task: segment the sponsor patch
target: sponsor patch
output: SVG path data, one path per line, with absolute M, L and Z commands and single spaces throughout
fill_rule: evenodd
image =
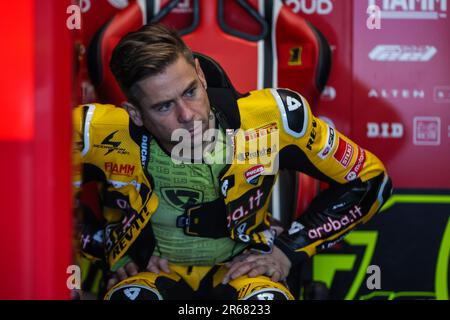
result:
M 330 126 L 328 126 L 328 132 L 327 137 L 326 144 L 323 149 L 319 152 L 318 156 L 323 160 L 324 160 L 328 157 L 332 150 L 334 146 L 335 142 L 335 133 L 334 129 Z
M 119 131 L 117 130 L 110 134 L 102 140 L 101 144 L 94 144 L 94 148 L 97 148 L 106 150 L 105 155 L 104 153 L 105 156 L 115 151 L 120 154 L 129 154 L 129 151 L 124 148 L 120 147 L 121 143 L 120 141 L 116 141 L 114 137 L 114 135 Z
M 358 150 L 358 155 L 357 160 L 351 169 L 345 177 L 346 181 L 351 181 L 357 178 L 363 167 L 365 162 L 366 158 L 365 150 L 359 147 Z
M 315 119 L 313 119 L 312 124 L 312 128 L 310 133 L 310 137 L 306 146 L 308 148 L 306 149 L 312 150 L 312 145 L 314 144 L 317 134 L 316 130 L 317 126 L 317 123 Z
M 248 183 L 256 185 L 258 183 L 258 179 L 264 171 L 264 166 L 262 165 L 257 165 L 252 167 L 244 173 L 245 178 Z
M 248 161 L 254 159 L 258 159 L 260 163 L 264 163 L 264 160 L 269 160 L 266 158 L 270 158 L 274 152 L 277 152 L 277 142 L 270 147 L 263 147 L 262 149 L 251 152 L 239 153 L 236 158 L 240 161 Z
M 278 130 L 277 126 L 278 125 L 274 122 L 258 128 L 257 128 L 253 130 L 246 130 L 244 133 L 245 137 L 245 141 L 249 141 L 267 135 L 276 130 Z
M 440 117 L 414 117 L 414 130 L 413 141 L 414 145 L 441 145 L 441 121 Z
M 352 145 L 340 137 L 339 136 L 338 145 L 338 146 L 333 156 L 339 163 L 347 169 L 352 158 L 354 151 L 354 149 Z
M 313 240 L 316 239 L 324 238 L 332 234 L 339 232 L 347 226 L 353 223 L 358 220 L 364 215 L 361 207 L 356 205 L 351 209 L 349 210 L 348 214 L 344 214 L 341 218 L 333 219 L 328 216 L 324 223 L 318 227 L 312 228 L 308 231 L 308 237 Z
M 120 164 L 112 162 L 105 162 L 105 171 L 115 175 L 133 176 L 135 170 L 135 166 L 130 164 Z
M 391 61 L 406 62 L 425 62 L 431 60 L 437 52 L 437 48 L 433 46 L 427 45 L 422 46 L 410 45 L 377 45 L 369 54 L 369 58 L 373 61 L 386 61 L 393 62 Z

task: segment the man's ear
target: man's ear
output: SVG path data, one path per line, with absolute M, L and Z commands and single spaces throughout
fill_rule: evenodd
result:
M 143 126 L 143 122 L 141 113 L 139 108 L 129 102 L 125 102 L 120 106 L 125 109 L 136 126 Z
M 207 84 L 205 76 L 202 69 L 201 68 L 199 61 L 196 57 L 194 60 L 195 62 L 195 66 L 197 74 L 199 77 L 200 81 L 205 89 L 207 88 Z

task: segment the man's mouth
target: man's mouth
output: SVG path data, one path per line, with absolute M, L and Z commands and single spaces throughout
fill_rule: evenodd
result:
M 200 123 L 194 125 L 194 127 L 192 127 L 192 128 L 188 130 L 191 135 L 194 135 L 202 132 L 202 127 L 203 127 L 201 122 L 198 122 Z

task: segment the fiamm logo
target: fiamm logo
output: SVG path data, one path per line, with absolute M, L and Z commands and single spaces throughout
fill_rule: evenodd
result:
M 371 6 L 375 5 L 381 8 L 381 19 L 415 20 L 435 20 L 445 18 L 447 18 L 447 0 L 368 0 L 368 5 Z
M 126 164 L 110 162 L 105 162 L 105 171 L 115 175 L 133 176 L 135 169 L 135 165 L 130 164 Z

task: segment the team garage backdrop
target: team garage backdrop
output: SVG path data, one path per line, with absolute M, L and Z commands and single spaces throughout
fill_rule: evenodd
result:
M 70 132 L 70 107 L 79 103 L 104 100 L 105 89 L 99 81 L 110 79 L 89 72 L 88 55 L 93 42 L 109 37 L 110 46 L 119 39 L 108 28 L 119 15 L 128 15 L 129 28 L 136 28 L 161 14 L 163 8 L 170 4 L 174 26 L 184 30 L 184 38 L 196 51 L 204 50 L 223 65 L 240 91 L 286 83 L 283 77 L 291 71 L 300 82 L 306 79 L 312 63 L 310 48 L 294 41 L 272 50 L 277 39 L 296 33 L 302 19 L 316 27 L 326 38 L 331 48 L 332 68 L 324 90 L 312 106 L 315 113 L 337 127 L 345 134 L 380 157 L 386 165 L 394 183 L 395 193 L 382 210 L 371 222 L 348 235 L 343 243 L 313 258 L 312 277 L 326 284 L 335 299 L 401 299 L 408 298 L 449 299 L 450 218 L 450 31 L 449 4 L 447 0 L 296 0 L 274 1 L 252 0 L 186 0 L 174 1 L 122 0 L 42 1 L 24 0 L 19 4 L 9 3 L 11 10 L 2 21 L 4 29 L 16 26 L 16 36 L 2 34 L 2 40 L 19 49 L 2 52 L 2 62 L 20 58 L 21 63 L 3 63 L 5 87 L 10 95 L 3 95 L 2 106 L 17 104 L 18 108 L 3 108 L 0 120 L 0 142 L 2 150 L 8 150 L 8 156 L 0 157 L 4 181 L 1 188 L 3 212 L 15 212 L 6 219 L 10 227 L 1 234 L 2 251 L 15 263 L 3 264 L 0 295 L 5 298 L 68 298 L 66 266 L 71 263 L 70 217 L 71 191 L 62 181 L 69 182 L 71 169 L 63 165 L 70 163 Z M 256 12 L 267 21 L 274 40 L 271 46 L 261 45 L 261 20 L 248 12 Z M 80 5 L 82 18 L 80 28 L 68 29 L 66 22 L 71 13 L 68 5 Z M 219 14 L 225 10 L 239 10 L 234 14 L 222 14 L 225 25 L 237 27 L 240 32 L 224 32 L 220 19 L 207 19 Z M 299 18 L 281 26 L 276 14 L 287 10 Z M 375 288 L 367 285 L 374 272 L 379 275 L 379 286 Z M 201 14 L 197 30 L 190 27 L 196 9 Z M 120 98 L 118 90 L 109 90 L 111 103 Z M 258 60 L 270 56 L 272 63 L 261 67 Z M 225 43 L 234 48 L 230 53 L 221 47 Z M 213 36 L 208 35 L 213 30 L 218 32 Z M 73 73 L 74 85 L 69 84 Z
M 449 299 L 450 207 L 450 35 L 450 21 L 447 1 L 319 1 L 287 1 L 295 12 L 316 25 L 325 35 L 332 46 L 333 62 L 330 78 L 317 110 L 318 114 L 329 118 L 348 135 L 380 157 L 386 165 L 395 185 L 394 195 L 384 207 L 381 213 L 368 224 L 348 236 L 342 247 L 314 257 L 313 276 L 326 282 L 333 298 L 360 299 L 409 299 L 414 298 Z M 381 290 L 369 290 L 366 282 L 372 273 L 370 265 L 378 266 L 381 277 Z M 379 15 L 369 8 L 375 4 L 380 10 Z M 381 18 L 378 25 L 373 25 L 373 16 Z
M 337 127 L 350 137 L 376 154 L 384 161 L 396 187 L 395 194 L 377 217 L 372 222 L 349 235 L 343 244 L 315 257 L 313 261 L 313 279 L 325 282 L 330 290 L 330 297 L 352 299 L 448 298 L 448 270 L 450 235 L 449 211 L 450 201 L 450 172 L 447 168 L 450 158 L 450 75 L 449 49 L 450 27 L 447 1 L 376 1 L 290 0 L 282 4 L 295 14 L 311 23 L 324 34 L 331 48 L 332 66 L 329 79 L 319 101 L 313 107 L 315 112 Z M 224 65 L 238 89 L 245 90 L 266 85 L 278 85 L 276 78 L 259 80 L 256 68 L 244 74 L 241 67 L 234 71 L 236 63 L 223 48 L 240 47 L 247 69 L 259 58 L 247 43 L 235 41 L 225 34 L 217 21 L 199 23 L 197 30 L 189 30 L 197 6 L 201 17 L 218 12 L 219 1 L 179 1 L 172 12 L 177 18 L 171 21 L 168 15 L 165 22 L 186 31 L 185 39 L 196 51 L 205 51 Z M 89 3 L 89 10 L 84 9 L 86 27 L 93 33 L 104 26 L 111 16 L 121 10 L 129 10 L 134 2 L 104 1 L 104 3 Z M 280 73 L 288 67 L 306 75 L 311 62 L 307 54 L 309 49 L 293 43 L 273 59 Z M 141 17 L 148 21 L 172 1 L 138 1 L 139 9 L 147 11 Z M 258 29 L 248 16 L 241 16 L 236 12 L 237 19 L 225 14 L 223 19 L 258 37 Z M 263 1 L 240 1 L 247 3 L 268 20 L 275 13 L 264 11 L 269 6 Z M 379 289 L 369 289 L 366 283 L 373 269 L 376 265 L 380 278 Z M 85 32 L 83 42 L 89 47 L 91 32 Z M 283 33 L 295 33 L 296 24 L 291 24 Z M 217 29 L 217 35 L 211 39 L 206 29 Z M 104 21 L 93 19 L 100 12 L 105 15 Z M 107 98 L 114 99 L 108 86 Z M 272 19 L 270 27 L 275 28 L 277 22 Z M 297 62 L 293 68 L 293 53 Z M 281 56 L 290 57 L 285 62 Z M 239 10 L 230 6 L 227 10 Z
M 386 165 L 395 185 L 395 192 L 380 214 L 368 224 L 351 233 L 341 245 L 313 258 L 312 276 L 315 280 L 324 282 L 330 290 L 330 297 L 338 299 L 392 299 L 411 298 L 448 299 L 450 239 L 450 109 L 450 25 L 447 0 L 399 1 L 381 0 L 285 0 L 282 9 L 277 8 L 277 0 L 269 7 L 266 1 L 224 1 L 224 20 L 257 38 L 258 26 L 234 4 L 247 4 L 270 22 L 269 26 L 274 30 L 280 22 L 273 11 L 287 9 L 313 25 L 323 33 L 331 48 L 332 67 L 328 81 L 320 98 L 313 106 L 314 112 L 337 127 L 350 137 L 379 156 Z M 219 12 L 221 1 L 178 1 L 172 13 L 178 18 L 161 20 L 185 32 L 184 39 L 195 49 L 209 54 L 223 65 L 238 89 L 244 90 L 271 85 L 278 85 L 282 81 L 276 77 L 261 79 L 257 69 L 244 73 L 242 68 L 250 68 L 261 56 L 244 41 L 240 42 L 224 33 L 218 21 L 205 22 L 201 17 Z M 312 63 L 307 48 L 293 42 L 278 49 L 278 57 L 272 57 L 281 79 L 285 68 L 306 76 Z M 90 10 L 85 11 L 85 20 L 91 30 L 99 29 L 107 19 L 94 19 L 104 7 L 114 13 L 133 5 L 133 1 L 105 1 L 101 4 L 90 2 Z M 150 15 L 157 16 L 171 1 L 138 1 L 141 11 L 145 6 L 147 22 Z M 236 69 L 235 57 L 223 49 L 239 47 L 245 65 Z M 377 288 L 368 289 L 367 280 L 376 271 L 380 278 Z M 195 11 L 199 9 L 201 22 L 196 30 L 189 30 Z M 294 22 L 280 32 L 288 36 L 297 32 Z M 207 28 L 217 30 L 216 38 L 208 38 Z M 88 45 L 90 32 L 84 34 L 84 43 Z

